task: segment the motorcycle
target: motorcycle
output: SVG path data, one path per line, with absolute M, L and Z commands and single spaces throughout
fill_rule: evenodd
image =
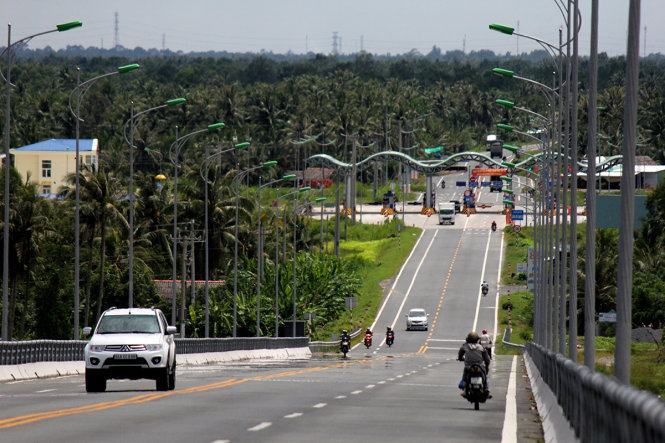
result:
M 482 295 L 485 296 L 487 295 L 489 290 L 488 286 L 482 286 L 481 291 L 482 289 Z
M 392 334 L 388 334 L 386 338 L 386 343 L 388 347 L 391 347 L 394 341 L 394 334 L 390 333 Z
M 364 344 L 368 350 L 371 347 L 372 343 L 372 337 L 370 334 L 366 334 L 364 338 Z
M 470 403 L 474 404 L 474 409 L 479 411 L 479 403 L 485 403 L 488 398 L 488 392 L 484 389 L 483 382 L 483 369 L 479 364 L 474 364 L 467 372 L 464 382 L 464 396 Z
M 446 186 L 445 181 L 442 181 L 441 184 L 441 188 L 444 189 L 445 189 Z
M 497 227 L 496 223 L 492 223 L 491 228 L 492 232 L 496 232 L 497 228 Z
M 344 338 L 341 342 L 340 349 L 343 354 L 344 358 L 346 358 L 349 351 L 350 344 L 349 340 L 345 339 Z

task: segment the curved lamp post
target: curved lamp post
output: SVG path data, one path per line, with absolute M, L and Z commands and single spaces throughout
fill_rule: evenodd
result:
M 11 79 L 11 72 L 14 59 L 13 49 L 17 46 L 27 43 L 35 37 L 56 32 L 62 32 L 82 26 L 82 21 L 74 21 L 56 25 L 54 29 L 30 35 L 14 42 L 11 41 L 11 24 L 8 23 L 7 44 L 0 56 L 6 55 L 7 70 L 2 76 L 5 82 L 5 91 L 6 95 L 4 120 L 4 151 L 5 155 L 4 168 L 4 200 L 3 223 L 3 269 L 2 324 L 1 337 L 6 341 L 10 339 L 8 326 L 9 312 L 9 254 L 10 196 L 11 157 L 10 153 L 11 137 L 11 90 L 12 86 Z M 78 311 L 76 311 L 75 321 L 78 326 Z M 75 337 L 79 336 L 78 329 L 75 330 Z
M 205 310 L 205 338 L 209 338 L 209 229 L 208 186 L 213 183 L 208 178 L 209 167 L 212 162 L 223 154 L 244 149 L 251 145 L 247 142 L 236 144 L 231 148 L 214 152 L 213 154 L 208 154 L 208 147 L 206 144 L 206 153 L 202 165 L 200 174 L 204 182 L 204 231 L 205 253 L 205 279 L 204 288 Z
M 124 138 L 129 147 L 129 183 L 128 196 L 130 205 L 129 212 L 129 225 L 128 266 L 128 308 L 133 308 L 133 279 L 134 257 L 134 226 L 135 206 L 134 183 L 134 134 L 136 125 L 144 115 L 168 107 L 174 107 L 182 104 L 186 102 L 186 98 L 175 98 L 169 100 L 158 106 L 153 107 L 137 113 L 134 112 L 134 107 L 132 103 L 131 116 L 125 123 L 123 132 Z
M 75 130 L 76 135 L 75 154 L 75 215 L 74 238 L 75 242 L 74 287 L 74 339 L 80 339 L 79 327 L 80 285 L 80 171 L 81 167 L 80 156 L 80 122 L 84 121 L 80 116 L 80 111 L 81 101 L 91 86 L 97 81 L 104 78 L 116 75 L 124 74 L 139 69 L 139 64 L 131 64 L 118 67 L 116 70 L 92 78 L 84 82 L 80 81 L 80 69 L 77 67 L 77 85 L 70 93 L 68 101 L 68 107 L 70 112 L 74 117 L 76 121 Z M 72 102 L 75 97 L 76 101 L 75 110 Z M 87 317 L 85 320 L 87 327 Z
M 295 195 L 293 226 L 293 267 L 292 300 L 292 337 L 296 337 L 296 323 L 297 315 L 296 317 L 297 305 L 297 266 L 296 268 L 297 261 L 297 229 L 296 214 L 298 209 L 300 208 L 298 198 L 300 194 L 311 191 L 311 187 L 303 187 L 298 189 L 298 191 Z
M 177 192 L 180 149 L 185 145 L 188 140 L 197 135 L 213 132 L 224 127 L 223 121 L 208 125 L 206 128 L 191 132 L 182 136 L 178 136 L 178 128 L 176 125 L 176 139 L 171 145 L 169 151 L 170 160 L 174 167 L 174 180 L 173 203 L 174 207 L 173 211 L 173 240 L 172 253 L 173 257 L 172 264 L 172 325 L 176 325 L 176 319 L 177 299 L 176 295 L 177 257 L 177 244 L 178 240 L 177 223 L 177 209 L 178 197 Z M 184 312 L 181 312 L 181 338 L 185 338 L 185 325 Z
M 268 161 L 256 166 L 238 172 L 234 178 L 232 184 L 234 188 L 236 200 L 235 209 L 234 243 L 234 271 L 233 294 L 233 329 L 232 333 L 234 338 L 237 337 L 237 309 L 238 287 L 238 257 L 239 239 L 238 241 L 239 231 L 238 227 L 239 209 L 240 184 L 244 178 L 250 173 L 263 168 L 268 169 L 277 165 L 277 161 Z M 248 142 L 246 146 L 250 146 Z

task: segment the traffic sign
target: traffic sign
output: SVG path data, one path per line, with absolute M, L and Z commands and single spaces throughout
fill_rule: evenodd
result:
M 520 232 L 521 228 L 521 226 L 517 224 L 513 224 L 512 226 L 515 233 L 516 231 L 516 233 Z
M 465 187 L 467 186 L 467 182 L 465 181 L 456 181 L 456 186 L 461 187 Z
M 518 263 L 516 269 L 518 273 L 526 273 L 527 271 L 527 263 Z
M 523 220 L 524 218 L 524 210 L 514 209 L 511 212 L 511 218 L 514 220 Z
M 487 187 L 490 186 L 490 182 L 481 182 L 481 186 L 483 187 Z
M 616 323 L 617 319 L 617 315 L 615 311 L 611 311 L 602 313 L 604 312 L 599 313 L 599 322 L 612 323 Z

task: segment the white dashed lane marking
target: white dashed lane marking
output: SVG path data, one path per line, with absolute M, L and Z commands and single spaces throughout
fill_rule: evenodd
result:
M 56 389 L 43 389 L 45 390 L 36 391 L 36 393 L 44 393 L 56 391 Z
M 355 390 L 357 391 L 352 391 L 351 393 L 352 395 L 356 395 L 362 393 L 362 390 Z
M 303 413 L 299 412 L 294 412 L 296 413 L 289 414 L 284 416 L 284 418 L 295 418 L 299 417 L 303 415 Z
M 270 422 L 263 422 L 253 427 L 247 429 L 247 431 L 254 432 L 262 430 L 271 426 L 273 424 Z
M 343 399 L 348 398 L 344 395 L 339 395 L 334 398 L 336 399 Z
M 368 389 L 371 389 L 375 387 L 375 385 L 371 384 L 369 385 L 368 385 L 364 388 Z
M 380 381 L 376 384 L 384 384 L 387 382 L 385 381 Z
M 318 404 L 311 406 L 314 408 L 322 408 L 326 406 L 328 404 L 326 403 L 318 403 Z

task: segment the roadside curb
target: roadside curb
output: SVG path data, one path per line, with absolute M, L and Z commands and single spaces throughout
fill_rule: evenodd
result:
M 531 385 L 533 395 L 537 405 L 538 412 L 541 418 L 545 442 L 579 442 L 572 427 L 563 414 L 563 410 L 558 403 L 556 397 L 549 387 L 543 380 L 540 373 L 528 353 L 524 352 L 523 357 Z
M 311 358 L 311 352 L 307 346 L 299 348 L 265 349 L 243 350 L 222 352 L 191 354 L 177 354 L 177 366 L 190 365 L 188 366 L 240 361 L 257 360 L 282 360 L 305 359 Z M 0 382 L 36 379 L 82 374 L 86 371 L 84 361 L 71 361 L 69 362 L 47 362 L 29 363 L 17 365 L 0 365 Z

